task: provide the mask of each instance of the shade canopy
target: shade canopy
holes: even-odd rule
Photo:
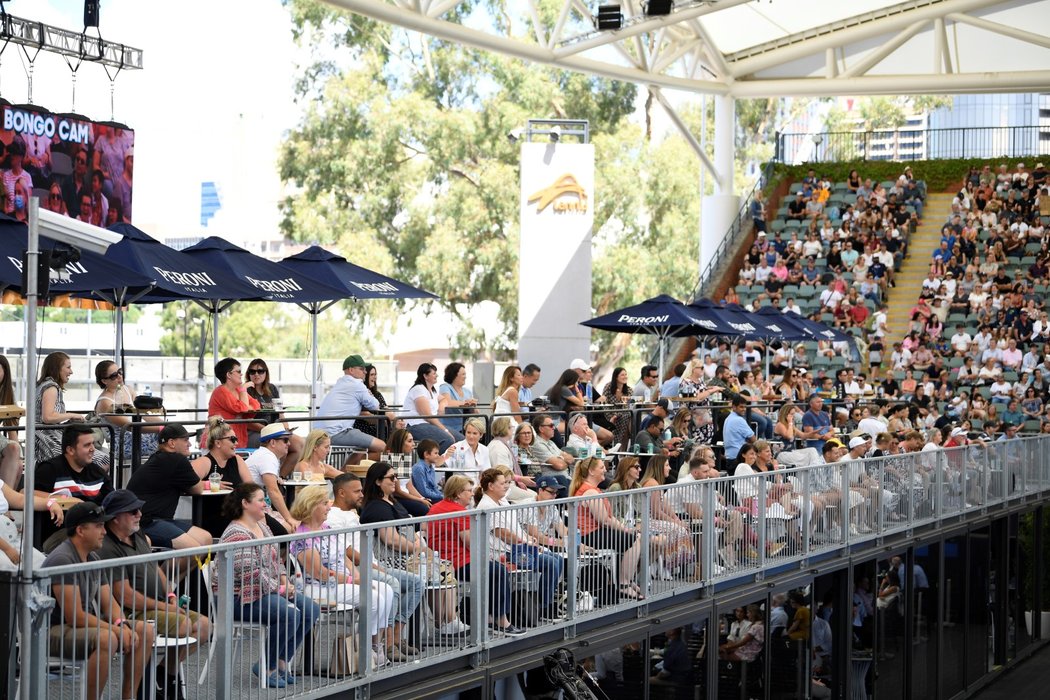
[[[284,259],[279,264],[297,273],[307,277],[323,285],[342,291],[341,298],[374,299],[382,298],[395,299],[422,298],[437,299],[436,295],[408,284],[353,264],[343,257],[317,246],[312,246],[300,253]]]
[[[667,295],[662,295],[645,300],[638,304],[626,307],[583,322],[584,326],[605,331],[653,335],[663,339],[671,337],[687,337],[697,335],[735,335],[733,328],[715,314],[685,304]]]
[[[146,291],[152,288],[152,279],[96,253],[82,249],[79,262],[66,264],[65,269],[69,274],[69,281],[53,281],[50,286],[51,295],[76,294],[116,288],[133,288]],[[28,242],[28,229],[27,224],[0,214],[0,286],[22,293],[22,258]],[[40,236],[40,247],[42,251],[51,249],[57,244],[51,239]]]
[[[340,300],[348,296],[344,290],[317,282],[308,274],[258,256],[224,239],[212,236],[182,250],[183,254],[195,258],[223,271],[226,275],[255,288],[259,293],[268,295],[269,300],[292,303],[304,303]]]
[[[151,278],[155,284],[153,289],[136,300],[140,303],[151,303],[190,299],[214,303],[221,300],[270,300],[270,294],[232,277],[221,269],[194,257],[166,246],[131,224],[119,223],[108,228],[124,236],[123,240],[111,246],[106,254],[106,258]]]

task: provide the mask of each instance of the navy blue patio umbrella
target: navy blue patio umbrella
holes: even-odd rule
[[[664,375],[664,355],[666,340],[673,337],[689,337],[699,335],[729,336],[738,334],[730,325],[716,314],[683,303],[667,295],[660,295],[631,306],[626,307],[580,323],[585,326],[605,331],[651,335],[656,336],[660,344],[660,375]]]
[[[272,295],[230,276],[219,268],[166,246],[131,224],[119,223],[108,228],[112,231],[120,234],[125,238],[109,248],[104,257],[151,278],[153,287],[139,294],[125,294],[115,300],[96,294],[117,306],[117,358],[122,354],[122,306],[131,303],[161,303],[180,300],[192,300],[215,315],[234,301],[247,300],[269,300]]]
[[[185,255],[195,258],[223,271],[225,275],[244,283],[268,296],[267,300],[294,303],[305,309],[310,304],[327,302],[324,308],[341,299],[346,298],[345,292],[317,282],[306,274],[294,271],[285,266],[258,256],[222,238],[211,236],[181,251]],[[213,361],[218,362],[218,312],[228,307],[227,302],[222,308],[212,311],[214,339]]]
[[[78,297],[81,293],[107,289],[114,290],[127,288],[146,291],[152,288],[152,279],[105,258],[101,255],[81,249],[79,261],[65,264],[64,270],[69,276],[65,279],[53,280],[50,285],[51,295],[70,294]],[[0,288],[12,290],[22,294],[22,258],[28,242],[28,228],[26,224],[0,213]],[[56,242],[42,235],[39,240],[41,251],[54,249]]]
[[[824,340],[832,342],[846,342],[852,345],[855,344],[855,338],[851,335],[834,328],[822,322],[813,320],[800,315],[792,311],[785,311],[783,315],[804,328],[808,329],[814,336],[814,340]]]
[[[339,299],[437,299],[436,295],[408,284],[353,264],[345,258],[318,246],[312,246],[301,252],[284,259],[278,265],[296,274],[313,280],[321,285],[338,290],[340,296],[333,300],[315,300],[298,304],[312,316],[312,359],[311,394],[310,409],[312,414],[315,409],[318,377],[317,316]]]

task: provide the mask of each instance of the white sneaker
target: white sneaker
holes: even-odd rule
[[[466,633],[470,630],[470,626],[458,619],[455,619],[440,626],[438,629],[439,634],[444,635],[454,635]]]
[[[857,525],[852,522],[849,526],[849,532],[851,536],[858,536],[861,534]]]
[[[836,542],[841,541],[842,537],[842,533],[841,529],[837,524],[831,527],[828,537],[831,541]]]
[[[860,523],[857,527],[858,531],[862,534],[871,534],[874,530],[865,523]]]

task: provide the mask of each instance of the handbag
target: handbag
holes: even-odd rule
[[[314,674],[323,677],[342,677],[354,674],[357,670],[357,653],[358,647],[356,634],[340,632],[334,634],[316,633],[312,634],[314,639],[312,656]]]
[[[886,610],[898,605],[900,593],[896,592],[883,597],[878,597],[876,600],[876,608],[882,610]]]
[[[419,575],[427,585],[446,586],[459,585],[451,561],[434,557],[429,557],[425,554],[405,555],[403,562],[403,568],[410,573]]]

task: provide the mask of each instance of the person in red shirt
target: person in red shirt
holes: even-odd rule
[[[250,396],[247,391],[248,385],[244,383],[241,365],[236,359],[228,357],[219,361],[215,366],[215,375],[220,384],[212,393],[208,405],[208,416],[220,416],[228,421],[232,420],[253,418],[261,407],[258,401]],[[253,424],[243,423],[231,423],[238,445],[248,445],[248,429]],[[259,431],[264,426],[258,425],[252,429]]]
[[[430,508],[428,516],[457,513],[463,513],[458,517],[450,517],[427,523],[426,530],[428,544],[444,559],[449,560],[455,570],[457,581],[470,581],[470,518],[466,513],[473,496],[473,486],[470,479],[454,473],[446,479],[442,490],[443,498]],[[489,606],[490,624],[499,629],[520,631],[512,626],[508,616],[511,600],[509,573],[502,563],[490,560],[488,564],[489,570]]]

